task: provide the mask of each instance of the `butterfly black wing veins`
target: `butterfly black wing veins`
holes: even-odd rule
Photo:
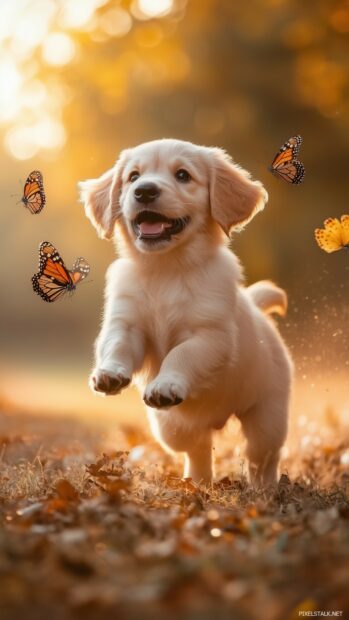
[[[291,184],[299,185],[302,182],[305,174],[305,169],[302,163],[297,159],[299,154],[301,143],[302,145],[302,139],[300,135],[296,135],[284,143],[277,153],[269,169],[274,175]]]
[[[41,172],[37,170],[33,170],[28,176],[24,185],[23,194],[21,201],[31,214],[39,214],[45,206],[46,202],[46,197],[43,182],[43,177]]]
[[[53,245],[49,242],[45,241],[40,244],[39,251],[39,272],[32,277],[32,284],[34,292],[40,296],[46,302],[51,303],[58,300],[68,293],[72,293],[76,288],[77,283],[84,279],[88,274],[90,269],[86,260],[81,257],[76,260],[72,272],[67,269],[59,253]]]

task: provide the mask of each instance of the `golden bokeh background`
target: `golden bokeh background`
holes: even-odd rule
[[[294,354],[297,368],[296,404],[299,413],[335,404],[345,416],[348,411],[349,346],[348,342],[349,252],[326,255],[314,243],[313,230],[327,217],[349,212],[347,189],[349,141],[349,4],[347,0],[320,0],[308,4],[298,0],[46,0],[2,0],[0,28],[0,150],[1,319],[0,395],[33,411],[114,412],[133,417],[141,412],[140,401],[132,390],[115,399],[96,399],[88,392],[87,379],[92,362],[92,343],[97,333],[102,307],[104,272],[115,254],[112,244],[98,240],[77,199],[76,181],[98,175],[111,166],[121,148],[159,137],[174,137],[226,148],[238,162],[264,183],[271,197],[266,209],[232,244],[245,266],[247,281],[270,277],[287,289],[290,299],[289,315],[279,324]],[[37,247],[43,239],[55,244],[69,267],[80,254],[91,263],[91,275],[72,298],[50,306],[33,294],[30,279],[37,267]],[[307,168],[303,185],[294,188],[272,177],[267,168],[282,142],[297,132],[303,136],[301,158]],[[43,172],[48,204],[39,216],[31,216],[19,202],[25,177],[34,168]]]

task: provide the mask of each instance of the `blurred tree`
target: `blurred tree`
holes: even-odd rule
[[[28,334],[27,324],[38,325],[52,337],[56,316],[70,323],[66,338],[85,320],[91,339],[96,326],[96,298],[100,302],[103,273],[113,254],[107,244],[99,244],[79,208],[69,207],[76,199],[76,180],[98,175],[113,164],[120,149],[152,138],[170,136],[223,147],[265,184],[271,197],[267,208],[234,243],[250,281],[260,277],[273,277],[290,290],[291,301],[291,323],[324,337],[330,328],[324,321],[320,328],[321,307],[334,325],[347,319],[349,255],[324,256],[314,243],[313,230],[326,217],[348,212],[347,187],[347,167],[349,143],[349,100],[348,77],[349,51],[349,4],[347,0],[319,0],[308,4],[300,0],[220,0],[15,0],[3,0],[0,28],[0,123],[3,129],[3,149],[0,175],[4,197],[13,193],[13,184],[33,166],[43,168],[49,203],[41,219],[34,222],[23,216],[14,218],[13,201],[0,214],[4,260],[0,270],[2,289],[11,292],[4,297],[2,319],[11,323],[19,339],[22,331]],[[83,252],[91,262],[96,283],[58,310],[47,311],[32,294],[29,285],[25,291],[26,315],[20,312],[23,289],[15,283],[29,277],[36,265],[32,247],[46,236],[60,248],[68,263]],[[305,138],[300,155],[307,169],[304,184],[293,188],[271,176],[266,168],[283,141],[296,132]],[[6,266],[11,259],[16,246],[16,278],[10,278]]]

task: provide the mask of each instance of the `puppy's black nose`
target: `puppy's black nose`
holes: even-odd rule
[[[134,193],[136,200],[141,203],[150,203],[154,201],[159,196],[161,191],[158,186],[154,183],[150,182],[144,182],[139,185],[135,188]]]

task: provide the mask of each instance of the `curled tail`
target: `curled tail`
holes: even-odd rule
[[[288,301],[286,292],[282,289],[276,286],[273,282],[267,280],[263,280],[250,285],[246,290],[254,302],[264,313],[268,314],[275,313],[283,316],[286,314]]]

